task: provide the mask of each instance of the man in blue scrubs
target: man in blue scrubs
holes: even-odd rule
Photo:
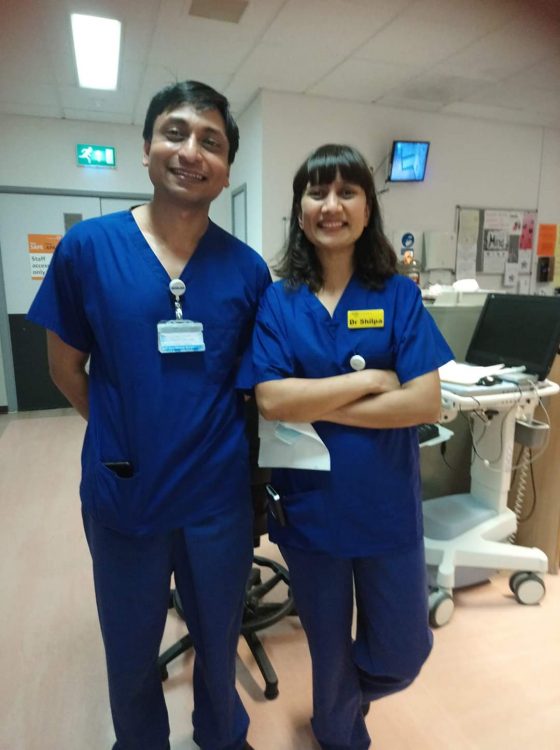
[[[82,222],[68,232],[59,245],[28,317],[47,328],[50,371],[55,384],[88,422],[83,449],[81,492],[84,526],[92,557],[99,616],[106,654],[111,706],[117,742],[112,750],[164,750],[169,747],[169,725],[157,661],[165,621],[172,573],[183,604],[186,621],[195,646],[193,726],[195,742],[204,750],[247,750],[248,717],[235,688],[235,659],[245,588],[252,559],[252,520],[242,389],[253,387],[249,351],[252,326],[260,298],[271,278],[262,257],[208,220],[209,205],[228,184],[229,170],[238,146],[239,133],[224,97],[204,84],[188,81],[168,86],[153,97],[145,119],[143,160],[155,189],[151,202],[133,209]]]

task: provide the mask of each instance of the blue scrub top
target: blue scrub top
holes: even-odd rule
[[[281,529],[271,517],[269,527],[270,537],[278,543],[347,557],[368,556],[413,546],[422,536],[421,493],[417,428],[375,429],[357,428],[319,421],[313,425],[330,452],[331,472],[285,469],[273,471],[272,483],[283,498],[289,525]],[[451,359],[453,354],[423,304],[418,286],[405,276],[395,275],[386,281],[383,290],[368,290],[355,276],[351,279],[332,316],[305,284],[291,291],[282,280],[269,287],[259,310],[253,341],[256,383],[289,377],[320,378],[351,372],[350,359],[356,353],[365,358],[367,368],[394,369],[402,383],[432,371]],[[383,311],[383,326],[374,328],[350,328],[347,311]]]
[[[175,318],[174,299],[169,290],[169,276],[151,249],[129,211],[84,221],[71,229],[60,243],[27,317],[56,333],[70,346],[90,354],[89,387],[89,418],[82,454],[81,498],[86,511],[104,525],[129,534],[145,534],[190,525],[203,530],[225,513],[246,512],[250,506],[242,395],[235,388],[251,388],[254,382],[250,354],[251,331],[259,301],[271,278],[265,263],[256,252],[211,222],[180,278],[186,283],[182,316],[203,323],[206,352],[162,354],[158,351],[157,322]],[[131,478],[119,478],[103,464],[115,461],[131,461],[135,472]]]

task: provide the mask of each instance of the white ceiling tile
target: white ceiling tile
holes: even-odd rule
[[[449,73],[496,81],[515,74],[558,52],[560,41],[560,30],[556,23],[551,27],[543,23],[541,19],[525,19],[514,21],[470,45],[463,51],[450,57],[441,65],[441,69]]]
[[[51,106],[60,111],[59,101],[58,97],[53,98],[52,91],[52,85],[49,83],[43,83],[35,82],[29,85],[24,79],[12,78],[10,81],[0,81],[0,101],[11,102],[13,106],[17,103],[24,105],[28,108],[35,104],[39,107],[47,107]]]
[[[326,55],[334,52],[336,56],[341,51],[351,52],[358,46],[362,45],[368,38],[398,15],[401,11],[410,5],[410,0],[374,0],[369,3],[350,2],[346,0],[289,0],[265,34],[264,39],[272,43],[290,44],[294,48],[301,50],[318,38],[322,40]]]
[[[240,87],[244,88],[249,84],[257,88],[267,88],[287,91],[300,92],[304,91],[327,72],[332,62],[316,55],[311,55],[305,50],[294,49],[284,45],[267,43],[262,42],[251,54],[238,69],[228,87],[228,92],[235,98]],[[293,75],[296,70],[298,75]]]
[[[102,111],[127,113],[131,118],[134,105],[134,95],[130,89],[124,92],[116,91],[104,91],[89,89],[82,89],[76,86],[72,87],[61,87],[60,92],[60,97],[62,105],[65,109],[71,109],[90,110],[93,112],[104,112]]]
[[[535,88],[548,89],[556,91],[560,91],[560,55],[540,62],[507,79],[507,83],[517,86],[519,90],[530,88]]]
[[[45,40],[44,30],[41,15],[34,12],[33,0],[23,0],[17,3],[8,1],[6,5],[2,4],[2,10],[0,14],[0,94],[5,86],[12,81],[28,87],[36,83],[55,83],[51,70],[49,50]]]
[[[475,32],[469,33],[461,28],[448,25],[444,25],[437,22],[418,21],[405,18],[399,18],[380,32],[372,39],[359,49],[355,56],[379,62],[384,62],[414,64],[420,67],[434,64],[459,51],[476,38]]]
[[[308,89],[308,93],[346,99],[371,102],[377,100],[386,92],[394,88],[415,74],[415,69],[411,66],[371,62],[357,59],[349,59],[327,75],[317,84]]]
[[[238,25],[190,17],[188,0],[0,0],[0,112],[55,117],[73,117],[142,122],[151,96],[164,85],[176,79],[198,78],[225,92],[238,112],[263,88],[311,93],[429,111],[456,109],[455,115],[473,116],[480,108],[481,116],[524,119],[559,128],[556,93],[560,90],[560,0],[251,0]],[[122,59],[117,96],[113,101],[106,93],[78,90],[69,23],[70,10],[119,18],[123,22]],[[492,98],[492,83],[503,82]]]
[[[492,31],[509,22],[523,11],[527,4],[527,0],[421,0],[415,3],[403,14],[404,18],[422,22],[433,22],[447,25],[464,30],[465,34],[481,35]]]
[[[521,89],[513,83],[496,84],[480,93],[466,97],[466,102],[478,103],[508,108],[514,110],[522,110],[535,112],[557,117],[560,124],[560,91],[555,92],[537,88]]]
[[[442,106],[463,99],[486,85],[472,79],[434,73],[427,73],[408,81],[391,91],[389,95],[403,99],[431,102]]]

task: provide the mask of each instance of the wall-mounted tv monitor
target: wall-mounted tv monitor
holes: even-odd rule
[[[418,182],[424,180],[430,143],[425,141],[411,141],[395,140],[393,142],[389,172],[387,181],[392,182]]]

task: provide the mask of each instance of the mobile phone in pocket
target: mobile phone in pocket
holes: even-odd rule
[[[265,488],[267,494],[268,506],[272,515],[279,525],[283,527],[287,526],[287,518],[283,507],[281,498],[277,491],[270,484],[266,484]]]
[[[131,478],[134,472],[132,463],[128,461],[114,461],[112,462],[105,462],[104,465],[107,468],[120,478]]]

